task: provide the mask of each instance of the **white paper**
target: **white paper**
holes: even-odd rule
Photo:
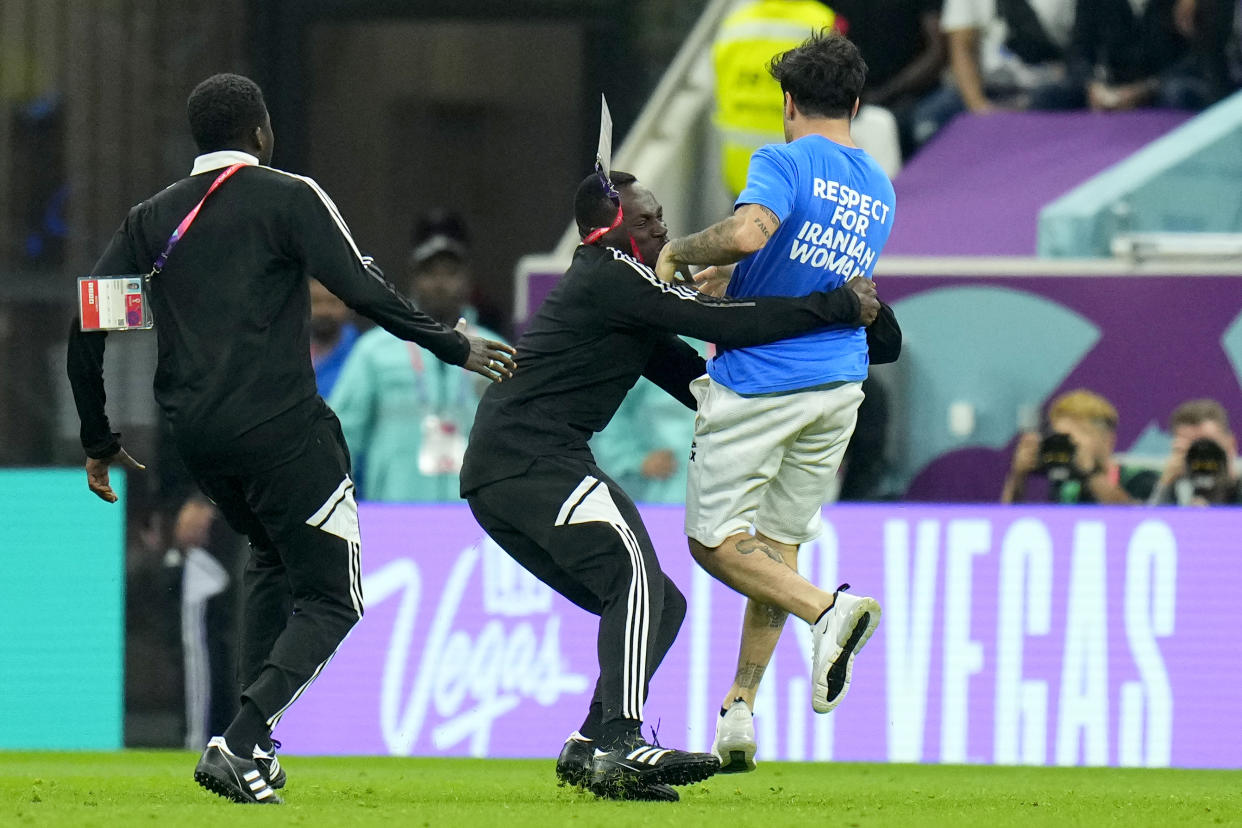
[[[613,125],[609,109],[605,98],[601,93],[601,120],[599,140],[597,154],[597,161],[602,167],[605,176],[609,177],[611,172],[612,142]]]
[[[99,306],[101,327],[107,329],[122,329],[126,327],[126,297],[123,281],[114,279],[101,279],[98,283]]]

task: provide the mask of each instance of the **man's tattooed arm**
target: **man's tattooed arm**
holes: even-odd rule
[[[753,205],[759,208],[758,214],[753,214],[752,219],[753,223],[758,227],[763,234],[765,239],[770,239],[772,234],[779,225],[779,221],[773,212],[767,208],[760,205]]]
[[[781,220],[769,209],[759,204],[744,204],[731,216],[695,234],[671,241],[668,246],[668,255],[679,264],[696,265],[717,265],[734,263],[763,247],[779,227]]]
[[[735,214],[699,232],[683,238],[669,242],[670,254],[679,263],[698,265],[703,264],[727,264],[738,261],[747,254],[734,243],[739,218]]]

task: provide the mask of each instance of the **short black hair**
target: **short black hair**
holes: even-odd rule
[[[610,198],[599,175],[593,171],[578,186],[574,201],[574,216],[581,236],[585,236],[592,230],[599,227],[607,227],[615,220],[618,206]],[[618,189],[637,181],[635,175],[614,169],[609,176],[614,186]]]
[[[247,133],[263,124],[267,110],[261,90],[253,80],[237,74],[223,73],[211,76],[197,85],[188,98],[187,111],[191,132],[200,152],[207,153],[235,146]]]
[[[799,112],[810,117],[845,118],[852,117],[854,104],[861,95],[866,77],[867,67],[856,45],[841,35],[825,29],[814,35],[800,45],[774,57],[769,65],[769,72],[780,84],[782,91],[790,94]]]

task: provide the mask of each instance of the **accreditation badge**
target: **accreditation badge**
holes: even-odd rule
[[[426,415],[422,422],[422,439],[419,451],[418,466],[420,473],[426,476],[458,474],[462,467],[467,444],[466,438],[455,422],[433,415]]]
[[[145,330],[153,328],[153,319],[145,287],[146,281],[143,275],[84,277],[78,279],[78,301],[82,331],[114,331]]]

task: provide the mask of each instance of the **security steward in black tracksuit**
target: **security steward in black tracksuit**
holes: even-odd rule
[[[153,389],[179,452],[201,490],[216,503],[232,527],[250,538],[239,666],[242,708],[222,737],[212,738],[194,774],[202,786],[239,802],[281,802],[272,789],[284,783],[270,738],[270,730],[323,668],[363,611],[360,575],[360,540],[349,455],[337,418],[318,395],[310,359],[308,278],[317,279],[350,306],[397,336],[423,346],[441,360],[496,380],[511,375],[510,347],[447,328],[412,306],[358,250],[335,205],[313,180],[269,168],[274,136],[260,89],[251,81],[238,75],[215,75],[198,85],[188,100],[189,123],[200,152],[191,175],[132,208],[94,269],[93,276],[149,273],[174,231],[227,168],[241,165],[210,194],[148,285],[157,332],[158,360]],[[123,449],[106,416],[102,370],[105,333],[80,331],[75,319],[68,347],[68,370],[80,419],[89,486],[101,499],[116,501],[107,479],[110,464],[142,469]]]
[[[872,282],[860,278],[833,292],[799,298],[759,297],[744,300],[710,299],[690,288],[663,283],[646,263],[654,263],[667,238],[661,208],[652,193],[629,174],[613,171],[610,177],[619,197],[620,217],[602,172],[586,177],[575,196],[575,217],[585,244],[578,247],[568,271],[546,299],[516,347],[521,368],[512,379],[488,388],[477,411],[461,474],[461,491],[482,527],[516,561],[575,604],[600,617],[598,636],[599,678],[585,722],[566,743],[557,767],[558,777],[609,798],[675,800],[678,794],[667,786],[700,781],[720,767],[716,757],[647,745],[639,733],[648,682],[676,637],[687,607],[681,593],[661,570],[651,541],[631,498],[596,465],[587,441],[610,421],[625,395],[642,375],[694,410],[689,383],[706,372],[704,360],[675,334],[680,333],[731,348],[762,344],[830,325],[859,325],[872,321],[879,307]]]

